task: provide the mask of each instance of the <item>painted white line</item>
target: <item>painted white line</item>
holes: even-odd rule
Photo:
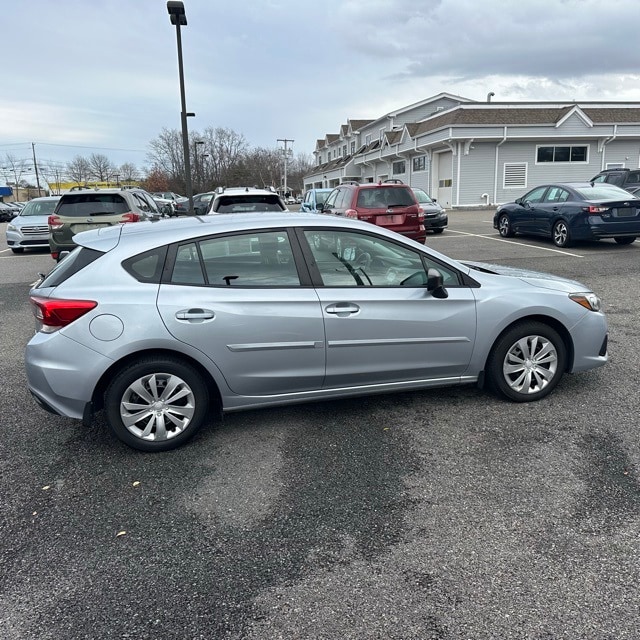
[[[489,236],[482,234],[477,234],[466,232],[453,230],[448,228],[447,231],[450,233],[456,233],[462,235],[481,238],[529,248],[537,249],[579,258],[583,258],[584,256],[566,251],[544,247],[537,245],[533,245],[525,243],[493,236]]]
[[[0,253],[8,252],[10,250],[8,247],[7,249],[1,250],[0,249]]]

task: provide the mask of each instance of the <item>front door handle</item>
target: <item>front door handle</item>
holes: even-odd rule
[[[360,311],[360,307],[356,304],[343,302],[330,305],[325,308],[326,313],[331,314],[337,315],[340,317],[346,317],[350,315],[358,313]]]
[[[207,309],[195,308],[187,309],[176,312],[175,316],[178,320],[195,321],[203,321],[212,319],[216,316],[213,311]]]

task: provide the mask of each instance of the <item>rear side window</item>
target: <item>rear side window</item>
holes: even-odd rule
[[[122,263],[123,268],[131,275],[140,282],[156,283],[160,282],[164,265],[167,249],[167,247],[160,247],[129,258]]]
[[[96,250],[83,247],[76,247],[72,252],[57,264],[54,268],[36,288],[56,287],[103,255],[104,253]]]
[[[127,213],[131,209],[123,197],[118,194],[80,193],[79,194],[65,195],[60,201],[56,210],[56,215],[67,217],[85,217],[95,215],[117,215]]]

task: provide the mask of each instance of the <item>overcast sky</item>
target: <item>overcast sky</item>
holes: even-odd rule
[[[640,1],[632,0],[456,0],[184,0],[188,23],[182,30],[187,108],[197,116],[188,120],[190,132],[220,126],[242,133],[250,146],[276,147],[278,138],[294,139],[294,153],[312,153],[316,139],[337,131],[349,119],[368,119],[443,92],[483,101],[491,90],[495,100],[616,100],[640,102]],[[180,101],[175,28],[170,23],[165,0],[7,0],[2,3],[2,83],[0,93],[0,160],[8,153],[29,159],[34,141],[39,162],[68,160],[76,155],[107,154],[114,163],[130,162],[144,167],[149,143],[165,128],[180,129]]]

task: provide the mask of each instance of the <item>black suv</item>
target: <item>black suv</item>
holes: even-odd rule
[[[626,190],[632,189],[634,190],[640,187],[640,169],[631,170],[627,168],[617,168],[613,169],[607,169],[602,171],[589,181],[592,182],[604,182],[612,184]]]
[[[394,179],[382,182],[370,183],[345,182],[336,187],[329,195],[323,205],[319,205],[323,213],[355,218],[389,229],[424,244],[426,237],[424,222],[424,211],[419,204],[411,187],[399,180]]]

